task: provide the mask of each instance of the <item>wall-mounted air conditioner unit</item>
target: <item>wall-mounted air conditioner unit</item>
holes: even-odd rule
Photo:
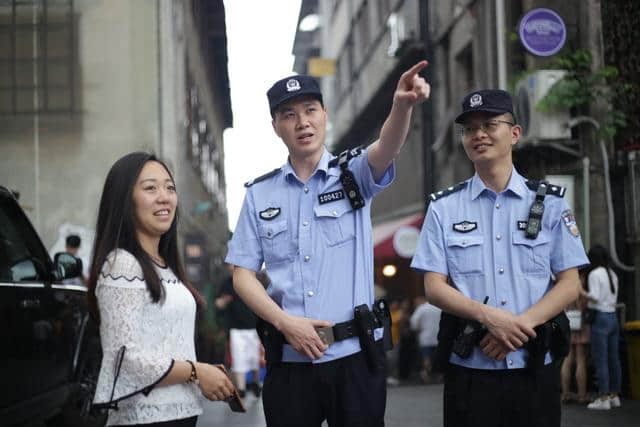
[[[519,81],[516,86],[515,107],[517,119],[524,130],[520,141],[524,143],[536,143],[548,141],[562,142],[560,140],[570,140],[571,134],[568,124],[570,116],[569,110],[555,110],[549,113],[545,113],[536,109],[536,105],[546,94],[553,85],[565,75],[566,71],[562,70],[538,70]]]

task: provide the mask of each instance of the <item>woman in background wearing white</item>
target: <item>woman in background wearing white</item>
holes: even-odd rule
[[[591,341],[592,355],[596,369],[596,373],[598,381],[599,397],[587,406],[589,409],[606,410],[621,406],[619,395],[621,387],[621,370],[619,356],[619,324],[616,313],[616,305],[618,294],[618,278],[616,274],[610,267],[610,257],[606,249],[599,245],[592,247],[588,254],[591,265],[587,280],[589,292],[585,296],[589,299],[588,307],[596,311],[591,328]]]

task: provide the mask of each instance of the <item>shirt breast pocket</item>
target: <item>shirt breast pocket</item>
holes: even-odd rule
[[[523,231],[515,231],[512,236],[512,240],[514,247],[514,252],[520,264],[520,271],[525,274],[548,274],[550,267],[549,257],[550,255],[550,236],[546,233],[540,232],[535,240],[526,238]]]
[[[288,229],[287,220],[265,224],[258,224],[258,233],[261,241],[265,263],[271,264],[290,260],[290,238]]]
[[[472,235],[458,236],[450,235],[446,237],[446,242],[448,254],[448,266],[450,273],[454,273],[468,275],[476,275],[483,274],[483,235]]]
[[[328,246],[336,246],[344,244],[354,239],[355,231],[355,215],[347,199],[323,205],[318,205],[314,207],[314,211],[317,223]]]

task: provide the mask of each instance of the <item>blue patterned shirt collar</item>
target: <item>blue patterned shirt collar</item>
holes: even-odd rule
[[[334,174],[338,168],[329,168],[329,162],[334,156],[324,147],[323,152],[320,160],[317,165],[315,170],[312,176],[319,172],[324,172],[325,175],[329,174],[330,175]],[[290,162],[290,159],[288,158],[284,166],[282,167],[285,177],[289,178],[291,177],[295,177],[298,179],[296,174]]]
[[[503,193],[510,193],[520,198],[524,197],[527,191],[527,188],[524,177],[518,173],[514,167],[512,167],[511,178],[510,176],[509,182]],[[480,196],[485,190],[489,192],[494,193],[491,189],[488,188],[476,172],[471,180],[471,190],[472,200],[474,200]]]

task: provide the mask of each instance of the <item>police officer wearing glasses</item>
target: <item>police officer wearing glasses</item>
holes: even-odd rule
[[[454,120],[460,125],[464,150],[476,169],[474,176],[460,184],[432,194],[412,267],[423,273],[427,299],[448,314],[443,314],[438,349],[444,357],[445,377],[444,400],[444,426],[560,426],[559,372],[552,360],[563,350],[556,350],[568,336],[568,322],[561,311],[579,295],[580,284],[577,269],[588,263],[574,217],[564,198],[564,188],[542,181],[527,180],[516,171],[512,163],[512,149],[521,136],[522,129],[515,121],[510,94],[501,90],[480,90],[464,96],[461,114]]]
[[[402,75],[396,88],[390,113],[383,126],[378,140],[365,149],[353,149],[334,157],[324,146],[327,114],[317,82],[310,76],[292,76],[276,82],[267,93],[274,130],[287,147],[290,156],[283,166],[246,184],[247,191],[236,229],[230,242],[226,262],[234,265],[233,281],[236,292],[263,321],[257,328],[265,348],[268,367],[263,387],[263,405],[268,426],[320,426],[325,419],[329,426],[384,426],[386,395],[383,342],[391,338],[382,331],[391,326],[385,302],[374,303],[372,229],[370,215],[372,198],[391,184],[395,175],[393,160],[404,143],[408,132],[413,107],[428,98],[430,87],[418,73],[427,65],[423,60]],[[255,277],[264,261],[272,284],[265,290]]]

